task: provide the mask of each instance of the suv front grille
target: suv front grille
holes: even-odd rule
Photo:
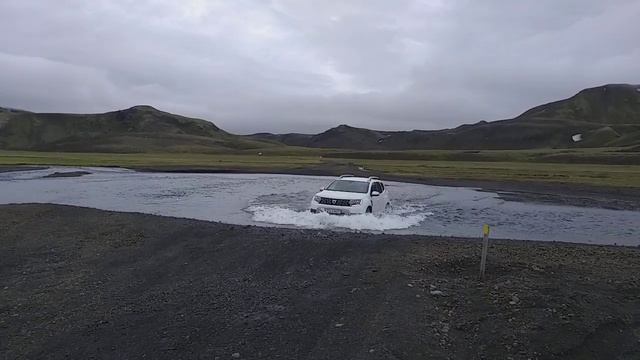
[[[349,201],[350,200],[340,199],[336,199],[321,197],[320,202],[320,204],[338,206],[350,206]]]

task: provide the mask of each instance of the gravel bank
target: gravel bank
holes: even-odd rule
[[[490,247],[486,281],[477,280],[480,246],[477,239],[453,239],[246,227],[208,222],[53,205],[0,205],[0,358],[93,358],[326,359],[499,359],[628,359],[640,357],[640,249],[632,248],[515,241],[494,241]]]

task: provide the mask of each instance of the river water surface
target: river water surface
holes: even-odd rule
[[[468,188],[443,187],[393,182],[384,183],[390,192],[393,206],[390,212],[378,215],[337,216],[309,213],[307,209],[312,195],[331,181],[332,177],[258,174],[217,174],[145,173],[121,169],[99,168],[51,168],[44,170],[0,173],[0,203],[24,203],[31,202],[76,205],[108,210],[137,212],[225,222],[234,224],[327,229],[345,231],[366,231],[391,233],[478,237],[483,223],[492,225],[492,237],[503,238],[575,242],[640,246],[640,212],[527,203],[503,200],[497,194]],[[49,173],[84,170],[92,173],[80,177],[58,178],[42,178]]]

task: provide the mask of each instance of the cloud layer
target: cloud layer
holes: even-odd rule
[[[145,103],[167,111],[205,118],[230,131],[248,133],[261,131],[282,132],[316,132],[341,123],[377,129],[431,129],[456,126],[463,123],[512,117],[534,105],[569,96],[582,88],[609,83],[640,83],[640,2],[636,0],[539,0],[535,1],[489,0],[480,2],[469,0],[325,0],[321,1],[287,0],[157,0],[5,0],[0,3],[0,105],[39,111],[74,112],[103,112]]]

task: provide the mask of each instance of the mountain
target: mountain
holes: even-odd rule
[[[316,135],[294,134],[253,134],[252,139],[266,139],[290,145],[323,148],[336,148],[366,150],[452,149],[516,149],[625,146],[640,144],[640,85],[612,84],[583,90],[571,98],[535,107],[513,119],[462,125],[456,128],[442,130],[378,131],[341,125]]]
[[[366,150],[456,149],[511,149],[640,146],[640,85],[612,84],[583,90],[570,98],[535,107],[512,119],[489,122],[483,121],[442,130],[380,131],[341,125],[318,134],[273,134],[265,133],[243,136],[227,133],[208,121],[180,116],[161,111],[149,106],[135,106],[128,109],[98,114],[74,114],[40,113],[4,108],[0,108],[0,149],[55,151],[101,152],[214,152],[273,147],[286,145],[303,147]]]
[[[128,109],[100,114],[80,114],[36,113],[12,109],[0,108],[0,149],[57,151],[108,152],[151,152],[155,151],[184,152],[206,152],[230,149],[247,149],[274,146],[273,143],[250,139],[240,136],[227,133],[208,121],[180,116],[158,110],[150,106],[135,106]]]
[[[531,109],[522,114],[517,118],[524,119],[570,120],[604,124],[640,124],[640,85],[616,84],[612,84],[583,90],[571,98],[542,105]]]

